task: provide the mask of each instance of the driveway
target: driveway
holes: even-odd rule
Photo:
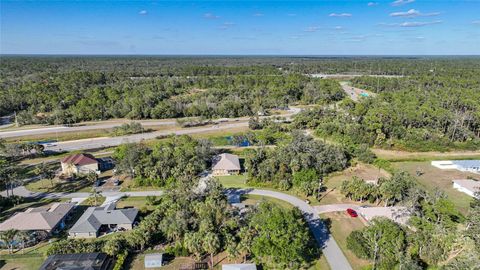
[[[350,208],[358,212],[360,208],[360,206],[359,205],[351,204],[333,204],[329,205],[324,205],[314,206],[314,208],[317,212],[319,214],[327,213],[332,212],[345,211],[349,208]]]
[[[319,217],[316,209],[302,200],[290,195],[279,192],[255,189],[246,189],[242,190],[239,190],[240,193],[272,197],[278,199],[285,201],[299,208],[303,212],[311,230],[313,233],[317,242],[329,264],[331,269],[340,270],[351,270],[352,268],[348,261],[333,237],[330,237],[328,230]]]

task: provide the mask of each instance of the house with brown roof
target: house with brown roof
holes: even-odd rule
[[[235,175],[239,174],[241,168],[238,156],[236,155],[231,154],[227,153],[223,153],[215,157],[213,164],[214,164],[212,168],[212,174],[216,176]]]
[[[92,156],[93,155],[80,153],[79,154],[75,154],[64,157],[61,161],[62,173],[69,176],[76,174],[87,174],[91,172],[96,172],[94,173],[100,174],[99,165],[99,161]]]
[[[6,231],[12,229],[23,231],[43,231],[50,233],[63,228],[65,224],[65,220],[72,211],[75,205],[71,203],[54,203],[49,206],[45,207],[29,208],[25,211],[16,213],[11,217],[0,224],[0,231]]]

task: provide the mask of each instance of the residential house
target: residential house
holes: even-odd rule
[[[457,180],[453,180],[453,188],[457,189],[457,190],[466,194],[472,197],[475,197],[475,193],[480,191],[480,181],[478,181],[470,179],[459,179]]]
[[[64,270],[68,269],[73,270],[111,270],[114,265],[114,260],[105,253],[79,253],[75,254],[58,254],[49,256],[41,266],[39,270]]]
[[[138,213],[138,209],[133,208],[115,209],[115,203],[112,203],[105,206],[95,207],[89,207],[69,231],[69,237],[74,238],[96,238],[102,233],[106,233],[117,230],[129,230],[133,229],[133,225]]]
[[[75,204],[69,203],[54,203],[47,207],[29,208],[26,211],[17,213],[0,224],[0,231],[6,231],[10,229],[14,229],[22,231],[43,231],[50,234],[64,228],[66,219],[74,208]]]
[[[440,169],[453,169],[465,172],[480,173],[480,160],[445,160],[443,161],[433,161],[432,160],[431,165]]]
[[[100,174],[99,161],[89,154],[79,153],[81,154],[75,154],[64,157],[61,161],[62,173],[66,175],[70,176],[74,174],[87,174],[91,172],[96,172],[94,173]]]
[[[216,176],[235,175],[239,174],[241,169],[239,159],[237,155],[230,154],[226,153],[224,153],[215,157],[214,162],[214,164],[212,168],[212,174]]]

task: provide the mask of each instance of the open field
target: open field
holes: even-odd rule
[[[26,188],[31,191],[40,192],[91,192],[92,190],[93,184],[89,182],[84,178],[81,178],[77,180],[63,180],[55,179],[51,181],[47,179],[43,179],[31,181],[26,185]]]
[[[480,159],[480,151],[462,151],[440,152],[434,152],[436,151],[428,152],[412,152],[381,149],[375,148],[371,150],[380,158],[385,159],[391,161],[426,161],[430,160],[453,159]]]
[[[40,255],[30,255],[24,256],[18,255],[20,256],[5,256],[5,258],[0,258],[0,270],[28,270],[39,269],[45,259],[46,258]]]
[[[139,209],[153,210],[155,206],[149,205],[147,204],[146,197],[127,197],[120,199],[117,203],[117,208],[121,208],[132,207]],[[155,199],[159,199],[158,197]]]
[[[365,226],[360,217],[356,218],[349,217],[345,212],[333,212],[331,213],[322,214],[321,218],[325,220],[329,227],[330,232],[335,239],[350,263],[354,270],[358,270],[363,269],[369,265],[370,265],[370,262],[366,260],[358,258],[354,253],[347,249],[347,244],[346,240],[348,236],[352,231],[361,229]]]
[[[445,192],[460,211],[465,214],[468,210],[470,202],[472,198],[465,194],[453,188],[452,179],[464,179],[468,176],[475,178],[480,179],[480,175],[471,173],[463,172],[456,170],[442,170],[430,165],[430,162],[397,162],[392,164],[396,169],[409,172],[412,175],[416,175],[417,170],[421,171],[424,174],[416,177],[419,183],[429,191],[433,191],[437,188]]]

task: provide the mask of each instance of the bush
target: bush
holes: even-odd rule
[[[127,256],[128,256],[128,252],[126,251],[124,251],[124,252],[118,255],[117,258],[116,262],[114,266],[113,270],[121,270],[125,261]]]

